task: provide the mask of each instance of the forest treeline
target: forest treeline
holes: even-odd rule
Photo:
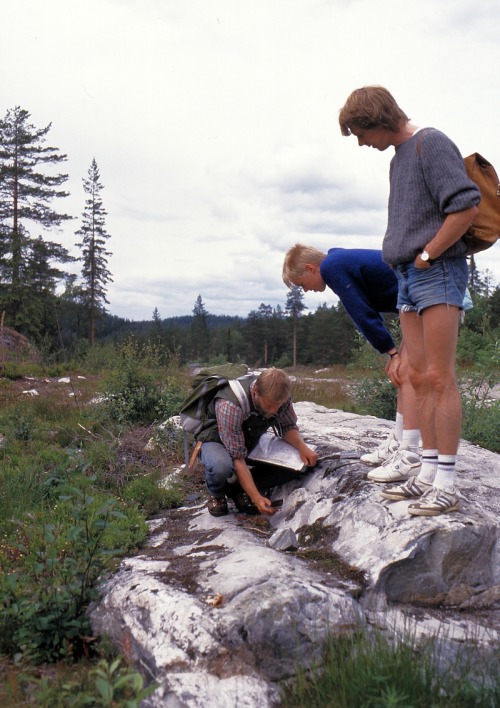
[[[150,320],[137,323],[108,313],[107,286],[114,279],[108,267],[110,233],[106,230],[106,213],[101,196],[102,186],[97,160],[92,158],[87,176],[83,179],[82,212],[74,233],[79,256],[74,258],[56,239],[60,225],[74,217],[54,208],[54,203],[68,196],[63,186],[69,176],[59,169],[68,157],[57,149],[46,144],[51,125],[40,128],[34,126],[27,111],[17,106],[0,119],[0,326],[8,327],[26,336],[46,360],[58,361],[84,358],[91,347],[120,343],[132,334],[141,343],[155,343],[164,359],[175,357],[180,362],[244,361],[253,366],[311,364],[317,365],[346,364],[356,358],[364,345],[341,304],[323,304],[313,312],[306,312],[301,288],[292,287],[282,308],[263,303],[244,318],[207,313],[201,294],[195,299],[192,314],[166,319],[155,309]],[[491,274],[479,272],[472,258],[469,287],[475,307],[468,312],[461,334],[461,361],[477,361],[476,352],[496,351],[500,337],[500,289],[492,284]],[[77,261],[81,264],[80,274],[67,273],[65,265]],[[394,317],[387,319],[391,327],[398,326]]]
[[[280,366],[307,365],[324,366],[357,362],[367,353],[374,352],[357,332],[341,303],[334,305],[322,304],[313,312],[305,312],[300,308],[302,294],[299,288],[288,301],[288,307],[272,307],[263,303],[244,318],[214,315],[206,311],[201,295],[195,300],[192,315],[162,319],[158,310],[154,311],[152,320],[139,322],[107,318],[102,321],[101,343],[119,343],[131,335],[141,344],[155,344],[165,357],[176,356],[180,363],[215,363],[244,361],[251,366]],[[471,294],[474,306],[467,311],[460,331],[459,362],[465,366],[483,362],[489,368],[500,364],[500,288],[495,288],[492,293],[488,284],[473,267],[475,289]],[[387,325],[398,339],[398,317],[389,315],[385,318]]]

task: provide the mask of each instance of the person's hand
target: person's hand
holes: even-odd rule
[[[318,453],[310,448],[306,445],[304,445],[299,449],[302,461],[308,466],[312,467],[316,465],[318,458]]]
[[[253,501],[260,513],[271,516],[276,513],[280,509],[277,507],[271,507],[271,500],[261,495],[259,498]]]
[[[427,261],[423,261],[420,256],[418,253],[414,261],[414,265],[416,269],[421,270],[425,270],[430,268],[431,264]]]
[[[388,360],[385,366],[385,371],[392,383],[396,388],[399,388],[401,384],[399,373],[399,369],[401,361],[400,353],[397,353]]]

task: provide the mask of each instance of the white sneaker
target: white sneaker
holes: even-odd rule
[[[381,465],[386,461],[391,458],[398,449],[399,443],[395,437],[393,431],[373,452],[364,454],[360,457],[360,461],[368,464],[377,465]]]
[[[421,460],[419,455],[408,450],[400,449],[393,456],[382,465],[368,472],[367,477],[370,480],[376,482],[389,482],[404,481],[419,473],[421,466]]]

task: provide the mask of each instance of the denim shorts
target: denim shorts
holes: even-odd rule
[[[468,281],[468,265],[465,257],[451,258],[437,258],[428,269],[417,269],[413,263],[401,264],[394,267],[398,282],[398,294],[397,307],[400,312],[416,311],[420,315],[425,308],[439,304],[444,304],[456,306],[462,309]]]

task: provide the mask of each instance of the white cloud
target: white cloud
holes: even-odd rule
[[[418,125],[433,125],[447,132],[465,154],[478,150],[500,168],[499,102],[494,73],[500,62],[500,7],[495,0],[486,0],[479,6],[472,0],[425,0],[404,6],[394,0],[253,0],[43,0],[3,0],[2,40],[0,50],[3,113],[18,104],[29,111],[37,128],[52,123],[48,142],[67,154],[70,198],[58,207],[78,218],[63,229],[64,244],[72,249],[84,201],[82,181],[94,156],[100,169],[111,256],[109,264],[114,280],[109,289],[110,312],[131,319],[149,319],[156,306],[162,316],[189,314],[199,293],[210,313],[246,315],[262,302],[285,305],[287,291],[281,281],[281,263],[287,247],[300,240],[320,246],[380,247],[385,224],[390,154],[358,149],[354,140],[340,136],[337,113],[352,89],[375,82],[387,86]],[[477,257],[479,268],[489,268],[500,282],[500,246]],[[310,309],[333,296],[324,293],[305,297]]]

